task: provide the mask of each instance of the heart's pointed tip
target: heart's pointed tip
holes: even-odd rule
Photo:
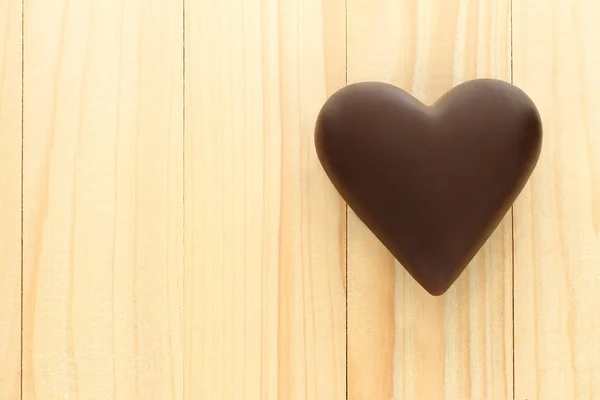
[[[421,284],[424,289],[431,295],[435,297],[439,297],[445,294],[449,289],[452,285],[453,284],[436,285],[424,284],[426,285]]]
[[[461,264],[451,265],[446,262],[439,264],[430,262],[428,266],[426,267],[422,265],[418,266],[413,265],[408,268],[407,269],[415,281],[427,292],[431,295],[436,297],[444,295],[454,284],[467,265]]]
[[[450,278],[445,276],[436,276],[435,279],[432,277],[427,278],[423,277],[416,279],[417,283],[427,292],[434,297],[438,297],[443,295],[451,288],[454,283],[455,279]]]

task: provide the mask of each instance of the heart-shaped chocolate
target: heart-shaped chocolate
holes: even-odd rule
[[[525,93],[509,83],[492,79],[477,79],[456,86],[431,106],[427,106],[397,87],[385,83],[367,82],[350,85],[333,94],[321,109],[315,126],[315,143],[318,156],[332,183],[356,214],[416,280],[432,295],[442,295],[458,277],[496,228],[526,183],[539,158],[542,141],[541,119],[535,105]]]

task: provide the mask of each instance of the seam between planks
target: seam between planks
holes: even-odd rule
[[[346,368],[345,372],[346,400],[349,400],[349,378],[348,345],[348,294],[349,290],[348,281],[349,272],[348,263],[348,205],[345,203],[345,278],[345,320],[346,329],[345,358]],[[344,10],[345,16],[345,86],[348,86],[348,0],[345,0],[344,4],[345,4]]]
[[[515,228],[514,207],[514,203],[511,207],[511,268],[511,291],[512,301],[511,303],[512,325],[512,399],[516,400],[515,363],[515,283]],[[511,84],[514,84],[514,37],[513,14],[513,0],[510,0],[509,6],[510,32],[510,78]]]
[[[20,309],[21,313],[20,320],[20,362],[19,393],[19,399],[23,399],[23,362],[24,348],[23,344],[24,310],[24,224],[23,226],[24,218],[24,28],[25,30],[24,21],[25,19],[24,0],[21,0],[21,122],[20,126],[21,130],[21,137],[20,184],[20,209],[20,259],[21,284]]]

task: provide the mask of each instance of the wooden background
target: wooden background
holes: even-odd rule
[[[0,400],[32,399],[456,399],[581,400],[600,399],[600,47],[600,2],[591,0],[0,0]],[[492,77],[516,83],[534,99],[542,115],[545,135],[541,158],[532,178],[496,232],[445,296],[431,297],[410,278],[339,198],[317,161],[312,138],[315,117],[326,98],[347,83],[369,80],[390,81],[429,103],[457,83],[477,77]]]

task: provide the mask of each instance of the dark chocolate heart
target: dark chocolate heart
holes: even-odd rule
[[[315,143],[318,157],[334,186],[357,215],[416,280],[432,295],[442,295],[458,277],[496,228],[526,183],[536,164],[541,151],[542,131],[540,116],[534,104],[524,92],[509,83],[491,79],[477,79],[456,86],[431,106],[425,105],[404,91],[389,84],[370,82],[353,84],[338,91],[326,101],[318,117],[315,129]]]

